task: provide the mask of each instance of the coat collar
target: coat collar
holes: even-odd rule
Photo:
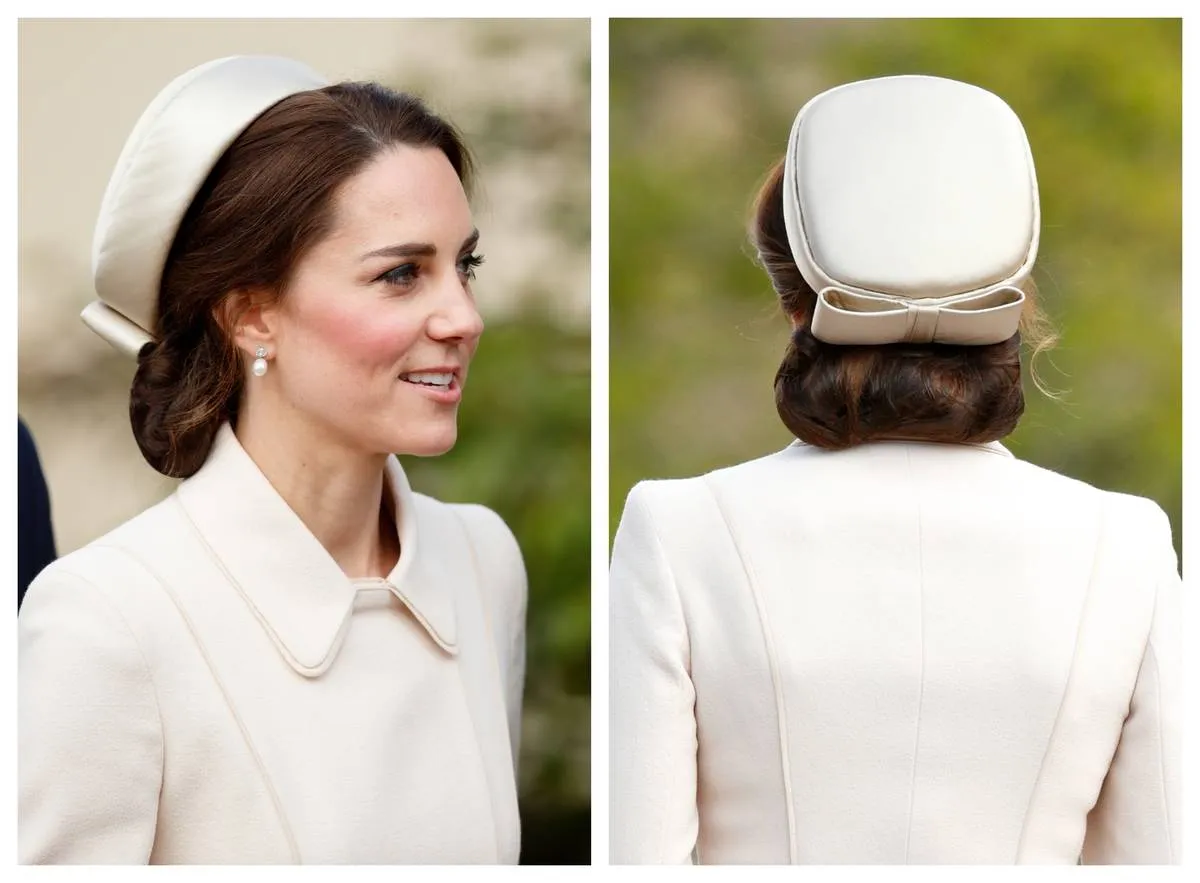
[[[179,486],[176,497],[206,546],[289,664],[300,674],[314,678],[329,668],[349,627],[357,588],[282,498],[240,444],[227,423],[219,431],[207,460],[198,472]],[[386,465],[385,492],[392,495],[401,548],[399,560],[385,581],[379,582],[400,600],[436,645],[450,655],[457,653],[456,618],[452,589],[437,557],[421,547],[416,497],[398,460],[392,455]]]
[[[851,451],[878,446],[905,445],[934,446],[945,448],[974,448],[990,452],[1011,459],[1016,458],[999,440],[985,443],[947,443],[926,441],[895,439],[880,439],[864,443],[853,448],[845,449]],[[788,448],[810,449],[815,452],[821,452],[821,449],[798,440],[789,443]]]

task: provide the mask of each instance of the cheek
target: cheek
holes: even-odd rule
[[[329,305],[310,311],[305,323],[315,350],[324,353],[330,363],[312,365],[319,370],[340,366],[357,370],[377,371],[390,370],[421,337],[422,323],[401,308],[384,304],[364,305]]]

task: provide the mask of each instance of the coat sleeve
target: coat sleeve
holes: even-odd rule
[[[611,651],[610,672],[611,731],[610,738],[610,819],[611,861],[621,864],[670,864],[691,862],[698,835],[697,786],[697,734],[694,705],[696,696],[690,673],[690,645],[685,620],[675,581],[656,531],[648,500],[650,485],[640,484],[631,491],[614,541],[610,574]]]
[[[161,727],[157,702],[147,663],[125,619],[91,583],[59,565],[52,565],[35,581],[18,616],[18,861],[23,864],[148,864],[154,841],[163,760]]]
[[[1119,742],[1098,799],[1088,818],[1082,859],[1085,864],[1176,864],[1180,862],[1180,785],[1182,636],[1181,632],[1182,584],[1167,522],[1160,532],[1159,577],[1150,631]],[[1167,518],[1159,511],[1162,523]]]

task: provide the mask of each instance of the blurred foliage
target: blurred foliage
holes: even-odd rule
[[[1005,445],[1023,458],[1105,488],[1152,497],[1169,513],[1180,549],[1181,483],[1182,42],[1178,20],[821,20],[613,20],[610,32],[611,531],[631,485],[642,478],[695,474],[782,448],[791,438],[775,414],[771,384],[788,335],[768,280],[752,263],[744,235],[752,198],[769,168],[782,156],[793,116],[809,97],[845,81],[917,72],[963,80],[996,92],[1012,106],[1026,127],[1038,172],[1043,230],[1034,277],[1062,340],[1036,367],[1045,384],[1065,394],[1058,402],[1026,383],[1027,414]]]

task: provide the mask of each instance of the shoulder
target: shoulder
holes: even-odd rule
[[[642,517],[654,520],[675,515],[684,515],[689,511],[691,502],[699,495],[706,493],[704,485],[707,476],[694,476],[683,478],[645,479],[637,482],[629,491],[625,501],[624,509],[626,518],[635,518]]]
[[[645,479],[638,482],[631,488],[626,498],[624,520],[633,520],[641,517],[656,522],[666,519],[686,522],[698,516],[698,510],[714,501],[714,489],[726,485],[751,484],[765,478],[782,466],[783,457],[800,455],[801,451],[790,449],[715,469],[702,474],[684,477]]]
[[[1105,535],[1131,549],[1141,558],[1151,561],[1170,561],[1172,569],[1177,568],[1177,558],[1174,547],[1172,527],[1168,515],[1156,501],[1142,496],[1112,491],[1099,491],[1104,501],[1104,519]]]
[[[1031,486],[1046,493],[1035,501],[1040,505],[1056,496],[1067,501],[1073,501],[1099,510],[1109,530],[1116,529],[1131,539],[1158,538],[1165,536],[1170,542],[1171,530],[1169,518],[1159,503],[1145,496],[1103,489],[1087,482],[1019,458],[1015,458],[1010,461],[1014,475],[1019,475]]]
[[[1155,500],[1142,496],[1121,492],[1098,489],[1094,489],[1102,498],[1107,512],[1122,523],[1134,527],[1139,533],[1144,532],[1159,534],[1165,532],[1169,537],[1171,530],[1169,519],[1164,509]]]
[[[417,513],[422,522],[422,529],[436,525],[440,534],[449,542],[456,538],[465,545],[464,553],[473,560],[480,578],[488,585],[490,594],[498,592],[507,598],[510,606],[523,606],[527,588],[527,576],[521,551],[514,533],[500,515],[488,507],[478,504],[444,502],[422,494],[414,493]]]
[[[504,520],[494,510],[478,504],[453,504],[451,508],[467,533],[472,550],[484,579],[495,578],[501,581],[512,604],[523,605],[527,589],[527,577],[523,559],[516,537]]]
[[[444,502],[424,494],[414,493],[417,516],[427,528],[436,525],[441,530],[457,529],[463,533],[477,554],[489,559],[496,555],[520,560],[520,550],[513,532],[502,518],[493,510],[480,504]]]
[[[178,557],[183,543],[184,528],[176,509],[168,498],[83,546],[60,557],[44,568],[30,586],[22,607],[22,615],[28,606],[32,617],[44,608],[64,605],[69,608],[106,606],[120,616],[126,611],[130,620],[140,619],[146,612],[144,601],[147,592],[156,594],[161,590],[158,577],[145,562],[155,557]]]
[[[18,614],[18,651],[23,670],[21,678],[33,677],[43,690],[48,679],[84,677],[82,673],[100,666],[112,681],[143,680],[146,676],[148,635],[143,622],[147,605],[140,602],[146,593],[158,590],[155,581],[131,559],[117,550],[92,544],[50,563],[30,585]]]
[[[521,551],[513,532],[499,514],[487,507],[477,504],[454,504],[450,507],[462,524],[470,539],[471,550],[477,562],[481,578],[491,591],[518,622],[523,622],[528,593],[528,578]]]
[[[489,557],[499,554],[509,557],[515,556],[519,559],[520,553],[516,537],[511,529],[498,513],[488,507],[478,504],[447,504],[462,524],[474,543]]]
[[[613,543],[613,557],[637,559],[641,558],[672,557],[675,551],[695,550],[697,544],[721,530],[722,519],[711,486],[711,474],[684,478],[642,480],[633,486],[627,496]]]
[[[1165,567],[1174,568],[1176,560],[1169,517],[1157,502],[1144,496],[1109,490],[1018,457],[1009,456],[992,461],[991,487],[1008,501],[1004,511],[1015,514],[1026,533],[1044,543],[1069,543],[1073,541],[1094,548],[1093,568],[1132,568],[1129,573],[1159,571]]]

